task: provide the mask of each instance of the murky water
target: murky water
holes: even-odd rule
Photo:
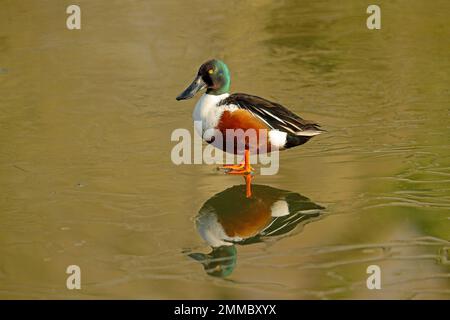
[[[450,121],[449,1],[379,1],[382,11],[382,30],[372,32],[365,27],[366,4],[357,1],[260,1],[224,3],[208,1],[78,1],[82,11],[82,30],[67,31],[65,5],[59,1],[0,1],[0,294],[2,298],[435,298],[450,299]],[[172,165],[170,133],[177,128],[192,128],[191,115],[195,101],[175,102],[175,97],[189,83],[200,64],[213,56],[225,60],[232,71],[232,91],[256,94],[280,102],[305,118],[317,120],[328,132],[305,145],[282,153],[279,174],[254,177],[253,200],[245,198],[242,177],[219,175],[211,165]],[[211,249],[201,225],[213,216],[242,239],[234,245]],[[80,265],[82,272],[82,290],[66,290],[67,265]],[[374,263],[382,269],[382,290],[366,289],[366,268]],[[290,215],[276,218],[256,213],[281,199]]]

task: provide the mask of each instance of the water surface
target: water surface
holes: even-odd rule
[[[82,30],[67,31],[65,5],[59,1],[1,1],[0,6],[0,260],[0,298],[30,298],[293,298],[298,299],[371,298],[450,298],[449,242],[450,238],[450,114],[449,3],[445,1],[382,1],[382,30],[372,31],[365,28],[366,5],[358,1],[261,1],[221,3],[217,1],[78,1],[82,11]],[[197,231],[196,220],[205,203],[234,186],[243,184],[242,178],[219,175],[211,165],[174,166],[170,160],[172,130],[179,128],[192,129],[191,114],[195,101],[177,102],[174,97],[191,81],[200,63],[213,57],[224,59],[232,71],[232,91],[253,93],[281,103],[305,118],[320,122],[329,132],[298,148],[281,153],[281,168],[276,176],[256,176],[253,183],[301,197],[321,209],[319,216],[297,225],[279,238],[235,245],[237,259],[232,271],[223,278],[210,276],[192,254],[207,254],[212,250]],[[67,291],[65,269],[73,263],[82,269],[82,290]],[[373,263],[382,268],[382,290],[366,289],[366,268]]]

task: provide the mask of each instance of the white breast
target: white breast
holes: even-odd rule
[[[204,93],[201,97],[197,103],[193,112],[193,118],[196,131],[203,137],[204,132],[206,130],[215,128],[220,120],[222,113],[226,110],[233,111],[239,108],[233,105],[224,105],[218,106],[219,102],[228,97],[230,95],[227,93],[220,95],[212,95]],[[206,139],[208,137],[204,137]]]
[[[211,247],[229,246],[234,244],[232,242],[242,241],[242,238],[237,236],[235,237],[231,237],[227,235],[223,227],[218,220],[217,216],[212,210],[202,213],[196,220],[196,226],[198,231],[200,235]]]

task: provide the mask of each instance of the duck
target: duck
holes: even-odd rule
[[[243,93],[236,93],[230,94],[230,88],[231,80],[229,68],[221,59],[211,59],[201,65],[192,83],[180,94],[175,99],[179,101],[193,98],[199,92],[205,90],[195,106],[193,113],[194,127],[196,132],[207,142],[224,151],[244,156],[244,161],[238,165],[227,164],[222,167],[229,174],[237,174],[246,175],[252,173],[254,169],[250,164],[250,153],[262,154],[278,150],[284,150],[296,147],[308,142],[311,138],[324,132],[316,122],[305,120],[282,105],[257,96]],[[256,132],[255,139],[250,139],[248,132]],[[227,132],[239,132],[230,138]],[[224,138],[218,140],[216,133],[220,133]]]
[[[196,252],[188,253],[189,257],[201,263],[208,275],[219,277],[225,277],[230,276],[237,264],[237,250],[236,245],[243,246],[263,242],[273,242],[278,241],[285,237],[299,233],[306,224],[323,218],[324,207],[313,202],[308,198],[298,193],[256,183],[253,187],[253,195],[250,199],[244,195],[248,185],[235,185],[216,194],[206,201],[199,210],[195,220],[196,229],[201,238],[210,246],[212,252],[206,253]]]

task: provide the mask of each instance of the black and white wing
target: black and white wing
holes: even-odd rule
[[[246,109],[265,123],[271,128],[285,132],[289,135],[296,136],[312,137],[321,133],[324,132],[317,123],[303,119],[285,107],[279,104],[260,97],[241,93],[236,93],[229,96],[220,103],[226,105],[232,104],[242,109]]]

